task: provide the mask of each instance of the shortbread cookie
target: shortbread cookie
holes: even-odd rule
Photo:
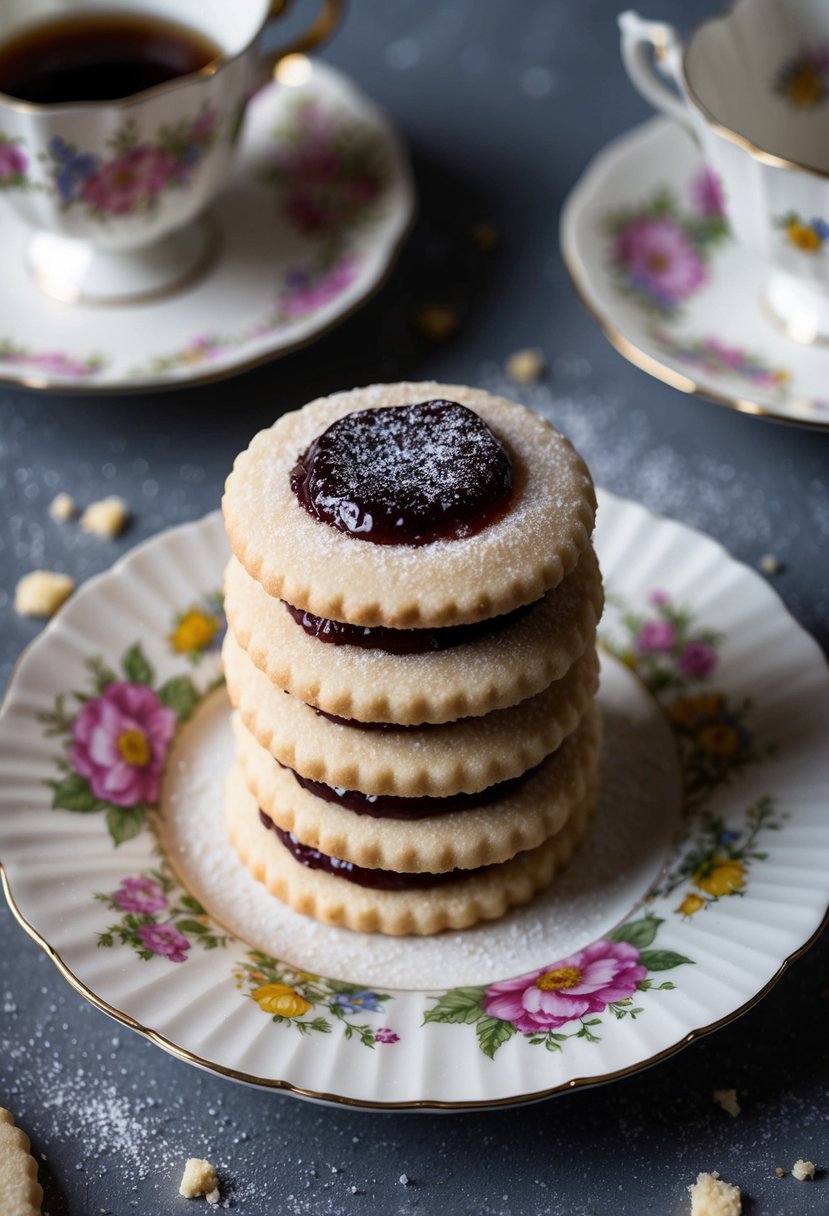
[[[379,932],[391,935],[430,935],[444,930],[465,928],[481,920],[496,919],[512,907],[528,903],[535,893],[549,886],[558,870],[566,865],[584,834],[594,805],[591,797],[578,806],[561,831],[534,849],[519,854],[500,865],[484,868],[436,886],[411,890],[379,890],[361,886],[344,877],[308,867],[298,862],[273,831],[263,829],[255,799],[249,792],[238,766],[231,769],[226,782],[226,826],[237,852],[254,877],[291,908],[326,923],[364,932]]]
[[[516,785],[508,783],[508,792],[494,801],[486,801],[467,809],[442,811],[434,805],[429,817],[395,818],[360,813],[324,799],[302,787],[290,770],[279,765],[234,715],[237,762],[259,807],[281,828],[294,834],[302,843],[362,867],[376,867],[401,872],[445,872],[456,868],[469,869],[507,860],[520,851],[531,849],[561,829],[573,810],[594,787],[600,746],[600,716],[594,706],[577,729],[552,755]],[[440,803],[440,799],[427,799],[430,804]]]
[[[588,542],[594,521],[595,496],[588,470],[570,445],[546,420],[511,402],[471,388],[430,383],[405,383],[367,387],[317,400],[260,433],[237,459],[227,482],[222,508],[235,557],[268,593],[316,615],[370,627],[439,627],[489,618],[537,600],[573,570]],[[306,449],[334,422],[354,412],[430,401],[443,400],[467,406],[486,422],[511,458],[512,494],[506,512],[472,536],[423,544],[377,544],[345,533],[315,518],[303,507],[291,487],[291,474]],[[393,481],[397,470],[391,466],[386,475]]]
[[[497,782],[518,776],[548,756],[577,725],[589,705],[598,685],[598,663],[592,648],[572,666],[564,678],[517,706],[447,724],[416,727],[366,729],[333,721],[271,683],[228,632],[222,649],[229,698],[252,734],[278,761],[312,780],[374,794],[409,796],[439,796],[480,790]]]
[[[561,678],[592,641],[603,604],[601,578],[592,545],[587,547],[572,574],[510,624],[498,631],[446,649],[418,654],[391,654],[383,650],[323,642],[305,632],[280,601],[268,595],[233,557],[225,575],[225,605],[231,630],[253,661],[273,682],[302,700],[335,715],[365,721],[381,721],[411,724],[444,722],[516,704]]]
[[[0,1106],[0,1210],[3,1216],[40,1216],[43,1193],[37,1178],[37,1166],[30,1152],[30,1142],[25,1133],[16,1126],[12,1114]]]

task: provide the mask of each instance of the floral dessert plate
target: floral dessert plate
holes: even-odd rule
[[[528,1100],[625,1075],[674,1052],[697,1035],[729,1021],[757,1000],[819,932],[829,903],[829,761],[825,747],[829,676],[817,645],[796,624],[764,581],[703,535],[602,492],[596,542],[611,602],[602,626],[604,650],[601,702],[607,739],[599,809],[587,840],[549,892],[495,924],[421,940],[358,935],[309,921],[271,899],[238,863],[221,830],[221,784],[232,746],[217,651],[224,624],[218,588],[228,551],[219,515],[160,534],[79,590],[23,656],[0,716],[0,854],[5,892],[19,922],[90,1002],[180,1057],[236,1079],[336,1102],[387,1108],[496,1106]]]
[[[684,392],[701,394],[744,412],[817,427],[829,427],[829,349],[819,344],[803,345],[787,337],[763,305],[761,289],[767,270],[731,237],[723,217],[718,183],[707,170],[697,146],[683,127],[659,117],[619,137],[597,155],[571,193],[562,213],[560,247],[581,299],[615,347],[636,366]],[[808,274],[808,262],[829,257],[829,223],[817,217],[788,214],[779,216],[778,239],[798,253]]]
[[[410,227],[414,210],[414,192],[407,152],[387,118],[348,78],[325,64],[295,56],[285,80],[260,91],[247,108],[232,177],[207,214],[211,251],[201,275],[177,292],[141,303],[102,307],[57,301],[41,290],[25,263],[26,230],[9,208],[0,222],[0,255],[4,269],[4,290],[0,299],[0,379],[50,391],[126,391],[168,387],[230,375],[311,341],[361,305],[382,283]],[[159,190],[185,189],[207,140],[233,137],[234,115],[210,111],[195,115],[191,130],[161,129],[154,143],[142,144],[128,125],[113,138],[113,161],[103,164],[56,140],[51,165],[30,164],[23,146],[0,143],[0,190],[51,189],[65,195],[65,206],[92,206],[101,219],[149,208]]]

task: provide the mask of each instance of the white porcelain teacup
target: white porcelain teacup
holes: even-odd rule
[[[643,19],[630,10],[619,17],[624,64],[633,83],[649,101],[692,131],[718,180],[727,217],[736,239],[770,266],[763,296],[766,308],[792,338],[805,343],[829,339],[829,3],[823,0],[738,0],[730,10],[699,25],[684,47],[672,26]],[[678,95],[662,81],[651,66],[649,51],[660,74],[678,86]]]
[[[191,279],[210,257],[213,233],[201,214],[227,178],[245,104],[285,55],[311,49],[335,27],[342,0],[324,0],[314,25],[291,46],[265,55],[259,45],[260,36],[284,10],[288,0],[130,0],[130,12],[172,21],[196,31],[217,48],[218,56],[197,70],[114,101],[26,102],[0,91],[0,204],[12,206],[33,228],[24,256],[43,289],[68,302],[114,303],[145,300],[165,293]],[[67,17],[66,0],[3,0],[0,10],[0,41],[24,35],[28,28]],[[119,9],[93,0],[73,0],[71,16]]]

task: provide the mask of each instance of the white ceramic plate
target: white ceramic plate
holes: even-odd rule
[[[4,279],[0,305],[0,379],[51,392],[142,391],[225,377],[308,343],[351,313],[381,285],[410,227],[414,211],[414,191],[407,152],[389,120],[347,77],[323,63],[295,57],[293,84],[274,84],[257,95],[248,106],[232,178],[209,211],[216,252],[200,279],[179,292],[139,305],[100,307],[59,303],[42,292],[25,266],[26,230],[10,211],[1,217],[0,250]]]
[[[273,904],[237,864],[221,837],[216,787],[228,741],[222,691],[204,695],[217,678],[220,608],[213,595],[221,580],[227,547],[218,514],[162,534],[83,587],[28,650],[14,676],[0,720],[0,854],[7,897],[22,925],[90,1001],[175,1054],[228,1076],[333,1101],[388,1108],[492,1106],[518,1102],[623,1075],[659,1059],[752,1004],[818,933],[829,902],[829,766],[825,747],[829,678],[817,645],[793,622],[765,582],[706,537],[603,492],[596,541],[611,601],[602,630],[608,651],[602,697],[610,740],[603,802],[590,838],[556,888],[531,907],[495,925],[431,940],[363,938],[309,922]],[[165,765],[163,831],[171,856],[160,853],[146,817],[159,798]],[[680,829],[674,794],[678,748],[687,793]],[[668,715],[658,715],[642,684],[652,688]],[[236,925],[223,926],[238,901]],[[172,736],[176,716],[190,721]]]
[[[802,345],[788,338],[765,310],[760,296],[765,268],[731,238],[721,212],[718,191],[696,145],[684,129],[663,118],[648,121],[613,141],[594,158],[566,201],[561,220],[561,252],[584,303],[618,351],[643,370],[682,391],[701,394],[746,413],[819,427],[829,427],[829,351],[824,344]],[[814,252],[802,256],[829,257],[829,244],[815,234]],[[790,243],[797,235],[781,224],[779,240]]]

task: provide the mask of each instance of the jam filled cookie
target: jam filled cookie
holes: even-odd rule
[[[227,482],[222,506],[233,554],[267,593],[306,613],[366,627],[437,628],[499,616],[538,599],[574,569],[590,538],[596,499],[588,471],[569,443],[548,422],[516,404],[476,389],[430,383],[404,383],[359,389],[317,400],[260,433],[237,459]]]

